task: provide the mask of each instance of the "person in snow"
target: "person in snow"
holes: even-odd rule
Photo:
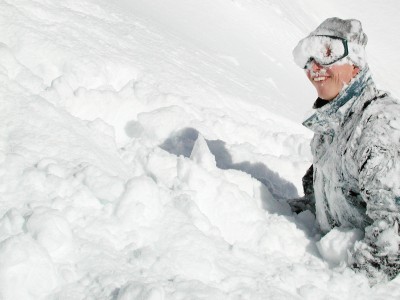
[[[387,93],[377,89],[371,76],[365,56],[366,37],[359,20],[344,20],[337,18],[328,18],[305,38],[301,40],[293,51],[295,62],[304,69],[308,78],[317,91],[318,97],[313,106],[316,112],[302,123],[315,133],[311,143],[313,163],[303,179],[305,197],[289,201],[293,211],[298,212],[309,209],[315,212],[317,221],[321,230],[326,233],[334,227],[342,227],[361,228],[365,233],[363,240],[356,243],[348,261],[353,269],[366,273],[372,284],[392,279],[400,272],[399,231],[400,207],[400,102]]]

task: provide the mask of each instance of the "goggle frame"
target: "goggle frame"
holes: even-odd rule
[[[303,69],[307,69],[308,64],[314,60],[319,64],[323,66],[327,66],[331,65],[344,58],[349,55],[348,47],[348,43],[346,39],[339,37],[331,35],[313,35],[315,36],[328,37],[332,39],[341,40],[343,44],[344,50],[344,54],[338,58],[334,60],[334,61],[327,64],[322,63],[313,57],[310,57],[307,62],[303,68]]]

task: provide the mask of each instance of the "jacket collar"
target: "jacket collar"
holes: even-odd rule
[[[314,103],[315,113],[303,122],[303,125],[308,128],[317,133],[328,134],[333,136],[337,128],[348,114],[350,110],[354,110],[362,104],[357,102],[364,102],[368,98],[373,98],[376,93],[375,85],[371,77],[368,66],[365,66],[350,83],[349,85],[340,92],[338,96],[321,107],[321,103],[317,103],[319,99]],[[371,93],[372,91],[372,96],[370,97]]]
[[[322,107],[329,103],[330,102],[329,100],[325,100],[319,97],[318,97],[314,103],[313,108],[313,109],[317,109]]]

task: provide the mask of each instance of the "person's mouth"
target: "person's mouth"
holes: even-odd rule
[[[316,76],[318,77],[313,77],[313,81],[318,82],[322,82],[328,79],[330,77],[326,76]]]

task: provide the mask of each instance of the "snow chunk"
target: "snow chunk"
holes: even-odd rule
[[[210,151],[206,142],[203,136],[199,134],[199,135],[194,145],[190,158],[192,160],[198,164],[208,170],[211,170],[216,168],[216,161],[214,156]]]
[[[308,210],[300,212],[297,216],[297,218],[301,223],[306,228],[309,233],[312,233],[317,228],[315,215],[309,210]]]
[[[317,243],[317,247],[322,257],[329,263],[334,265],[338,265],[343,262],[347,262],[348,256],[348,252],[354,245],[356,241],[361,240],[363,236],[363,232],[358,229],[338,228],[334,228],[327,234]]]
[[[1,218],[0,219],[0,240],[4,240],[10,236],[15,235],[22,233],[22,228],[25,222],[25,221],[24,217],[20,214],[18,210],[14,208],[12,208]]]
[[[151,285],[145,286],[138,282],[130,282],[120,289],[119,291],[117,300],[143,299],[144,300],[165,300],[165,294],[164,289],[160,286],[155,286]]]
[[[31,215],[26,223],[26,227],[33,237],[49,254],[54,261],[62,261],[71,254],[73,247],[73,234],[69,224],[61,214],[55,210],[48,210],[43,212],[36,212]]]
[[[166,139],[170,136],[172,132],[182,128],[188,127],[191,119],[195,117],[188,113],[184,108],[174,105],[160,108],[147,112],[143,112],[138,114],[137,118],[140,124],[145,128],[145,132],[150,139],[150,137],[159,143]]]
[[[124,190],[124,182],[120,178],[116,176],[112,176],[106,173],[100,169],[90,165],[86,167],[80,172],[74,176],[83,178],[83,182],[93,193],[98,199],[104,203],[113,202],[120,197]]]
[[[139,224],[150,226],[154,220],[161,216],[162,210],[162,202],[161,204],[159,189],[156,183],[149,177],[142,176],[132,178],[126,185],[126,189],[116,206],[115,213],[118,218],[126,228],[130,229],[133,228]]]
[[[389,227],[382,231],[377,240],[376,245],[382,249],[385,249],[385,253],[386,252],[390,255],[397,255],[397,254],[399,250],[399,245],[400,239],[398,233],[398,226],[397,222],[396,222],[393,227]]]
[[[152,152],[148,154],[147,159],[146,169],[149,174],[154,178],[155,178],[158,184],[163,184],[170,188],[172,188],[177,176],[177,156],[169,153],[159,148],[155,148]]]
[[[53,290],[58,285],[58,276],[54,265],[47,254],[30,236],[21,234],[10,238],[0,243],[0,298],[5,299],[37,299],[41,298]]]

